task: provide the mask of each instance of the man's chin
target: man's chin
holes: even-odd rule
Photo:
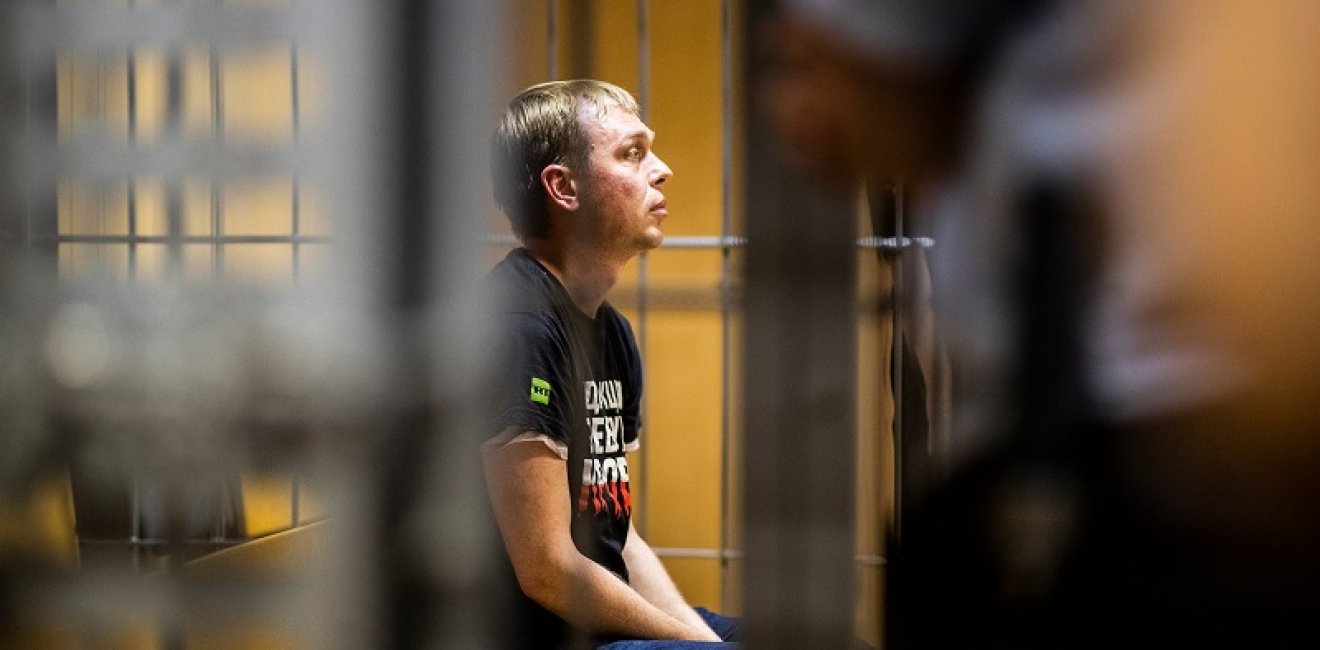
[[[640,247],[642,251],[645,251],[657,248],[663,243],[664,237],[664,233],[657,229],[647,233],[642,239],[640,243]]]

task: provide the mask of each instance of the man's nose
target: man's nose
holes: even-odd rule
[[[657,186],[661,185],[673,176],[673,172],[663,160],[656,156],[655,160],[656,164],[654,169],[652,185]]]

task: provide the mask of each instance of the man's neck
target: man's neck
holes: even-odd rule
[[[539,262],[556,277],[565,288],[571,299],[584,314],[594,318],[610,289],[614,286],[625,263],[612,260],[598,254],[575,250],[570,247],[553,247],[544,242],[529,242],[524,243],[524,248]]]

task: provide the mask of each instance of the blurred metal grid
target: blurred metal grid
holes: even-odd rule
[[[384,151],[347,148],[333,129],[304,140],[300,123],[298,38],[303,38],[330,64],[340,63],[345,85],[385,99],[369,70],[390,68],[395,62],[379,55],[363,61],[369,43],[385,40],[395,27],[378,15],[400,15],[406,2],[371,7],[338,1],[258,7],[222,3],[138,5],[130,0],[127,4],[38,2],[6,3],[0,10],[0,24],[20,37],[7,40],[3,63],[22,92],[21,123],[7,118],[2,124],[4,196],[22,195],[21,241],[24,257],[45,253],[37,266],[52,274],[61,245],[85,244],[126,249],[130,284],[137,282],[139,244],[166,244],[170,251],[167,276],[178,276],[183,245],[210,244],[216,273],[222,272],[227,245],[268,244],[292,248],[296,282],[302,245],[334,245],[331,237],[305,234],[300,223],[302,171],[355,194],[334,217],[347,225],[377,211],[363,206],[386,206],[359,170],[389,175],[395,161]],[[372,602],[380,599],[358,550],[367,538],[364,511],[377,506],[337,489],[320,495],[336,514],[338,532],[329,545],[324,587],[279,594],[267,578],[230,589],[214,582],[194,584],[171,568],[159,590],[142,591],[142,599],[121,597],[140,582],[130,575],[86,564],[80,576],[7,584],[4,596],[24,595],[17,600],[66,622],[90,648],[101,644],[114,619],[151,620],[166,647],[181,645],[183,620],[199,613],[217,620],[242,621],[244,604],[266,603],[266,614],[283,621],[312,647],[371,647],[381,638]],[[262,145],[226,141],[223,62],[228,50],[272,43],[290,45],[290,66],[293,141]],[[189,314],[217,296],[190,296],[176,289],[130,293],[147,300],[119,303],[121,291],[100,283],[69,279],[66,291],[17,273],[0,280],[22,282],[44,302],[18,305],[35,311],[28,320],[39,325],[47,310],[80,310],[111,328],[137,324],[136,337],[160,348],[174,314]],[[70,54],[103,61],[117,58],[126,64],[127,139],[98,126],[70,138],[56,132],[56,58]],[[168,494],[164,504],[145,497],[136,462],[126,492],[128,525],[124,537],[98,538],[85,533],[79,541],[87,552],[107,547],[131,549],[134,568],[148,569],[139,550],[231,547],[246,538],[233,535],[237,511],[215,509],[207,534],[186,533],[173,524],[152,532],[141,525],[148,512],[171,508],[189,497]],[[288,235],[242,235],[227,233],[222,187],[231,180],[289,175],[293,182]],[[60,232],[52,197],[61,182],[124,182],[127,178],[125,234]],[[340,228],[335,235],[358,242],[340,261],[353,281],[340,283],[332,295],[319,283],[301,298],[320,310],[332,304],[341,328],[361,332],[360,323],[376,317],[366,296],[390,293],[385,287],[360,288],[381,278],[358,271],[378,266],[359,253],[373,245],[352,228]],[[137,49],[144,46],[165,50],[167,95],[163,131],[147,145],[139,137]],[[182,134],[181,48],[195,45],[208,48],[210,133],[204,136]],[[134,402],[80,388],[37,408],[52,408],[57,419],[95,418],[102,408],[115,408],[118,419],[93,425],[104,433],[164,414],[136,413]],[[334,478],[369,496],[370,474],[348,448],[286,448],[280,453],[301,455],[319,475],[334,467]],[[210,235],[184,234],[179,183],[191,174],[210,179]],[[156,178],[165,182],[167,235],[146,235],[141,231],[136,178]],[[225,318],[258,326],[274,315],[305,317],[299,304],[258,304],[240,290]],[[332,124],[347,131],[372,132],[371,122],[387,119],[391,107],[344,107],[331,101]],[[307,157],[306,151],[353,151],[362,158],[354,169]],[[390,393],[379,384],[346,396],[344,407]],[[142,457],[147,468],[167,461],[176,451],[157,447]],[[304,607],[335,623],[324,630],[306,626]],[[265,400],[267,377],[256,376],[249,399]],[[76,421],[61,434],[75,447],[85,439]],[[300,523],[297,481],[292,485],[291,526]],[[334,423],[341,415],[327,410],[314,419]],[[204,429],[183,438],[201,441],[211,434]],[[221,502],[230,499],[223,482],[218,489]],[[192,483],[206,478],[180,475],[175,477]],[[294,342],[271,339],[266,342],[281,347]],[[369,337],[353,339],[361,345],[373,346]],[[295,409],[281,417],[306,418]],[[253,403],[240,408],[266,408],[269,404]],[[317,307],[323,293],[333,301]],[[248,443],[234,438],[228,444],[240,447]],[[17,341],[0,341],[0,351]],[[261,425],[260,417],[241,426]],[[193,605],[178,607],[179,597]]]

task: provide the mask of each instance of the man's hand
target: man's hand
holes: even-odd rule
[[[577,626],[598,635],[640,639],[719,640],[690,608],[685,611],[697,621],[659,608],[616,575],[582,555],[573,544],[571,533],[572,505],[567,485],[565,461],[541,442],[535,440],[512,443],[483,453],[486,483],[505,546],[522,592],[545,608]],[[630,572],[635,570],[629,560]]]
[[[648,601],[663,611],[699,631],[702,636],[700,640],[717,641],[721,640],[688,603],[684,599],[653,550],[637,532],[635,528],[630,525],[628,541],[625,546],[623,555],[628,568],[631,586]]]

